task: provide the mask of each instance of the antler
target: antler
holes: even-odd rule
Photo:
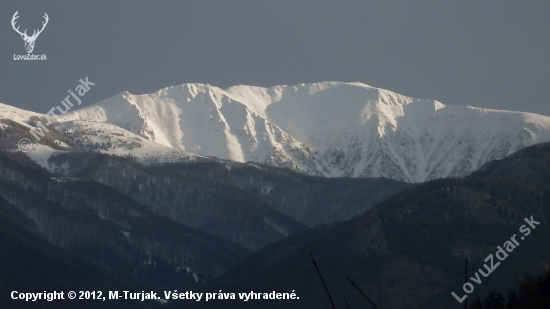
[[[19,31],[19,26],[15,27],[16,23],[16,19],[20,17],[19,15],[18,17],[18,11],[16,11],[13,16],[11,22],[13,29],[22,36],[27,36],[26,31],[24,32]]]
[[[33,30],[33,35],[30,37],[34,38],[36,37],[43,31],[47,24],[49,20],[48,14],[44,13],[46,15],[42,17],[45,18],[45,22],[42,22],[42,29],[38,30]]]

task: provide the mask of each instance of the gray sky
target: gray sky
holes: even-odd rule
[[[87,76],[96,84],[84,98],[84,105],[91,104],[125,90],[135,93],[148,93],[170,85],[195,82],[206,83],[224,88],[236,84],[266,86],[334,80],[339,81],[358,81],[418,98],[436,99],[447,105],[465,105],[532,112],[550,116],[550,1],[478,1],[409,1],[365,1],[281,0],[166,1],[0,1],[0,102],[39,112],[45,112],[65,98],[68,89],[74,89],[79,79]],[[19,9],[21,30],[40,28],[44,11],[50,16],[49,24],[36,42],[33,54],[47,54],[48,61],[15,61],[12,54],[25,54],[24,42],[10,25],[11,17]]]

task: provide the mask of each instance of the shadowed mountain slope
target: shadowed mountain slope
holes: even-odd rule
[[[514,235],[520,243],[499,266],[486,278],[481,275],[481,285],[470,281],[475,289],[469,299],[473,299],[476,295],[485,296],[490,290],[505,291],[516,282],[515,278],[528,270],[538,273],[542,261],[550,260],[550,211],[550,170],[550,145],[544,144],[530,147],[508,158],[488,164],[483,170],[466,179],[448,179],[431,181],[406,191],[381,203],[360,216],[336,225],[295,235],[267,247],[252,255],[237,267],[222,275],[209,289],[216,290],[247,292],[252,291],[295,291],[301,298],[296,301],[274,301],[207,304],[219,308],[319,308],[329,308],[330,304],[309,256],[312,252],[317,258],[319,266],[339,307],[344,308],[342,293],[347,295],[353,307],[366,306],[366,302],[345,278],[349,276],[359,284],[380,308],[450,308],[460,306],[450,292],[463,296],[464,258],[469,258],[469,275],[474,277],[479,268],[484,270],[484,260]],[[541,224],[527,234],[518,230],[532,217]]]

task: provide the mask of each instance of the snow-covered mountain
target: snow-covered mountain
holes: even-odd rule
[[[178,150],[242,162],[251,161],[289,168],[311,174],[332,177],[385,177],[412,182],[419,182],[431,179],[452,176],[464,176],[490,160],[502,158],[523,147],[550,140],[550,117],[526,113],[493,110],[464,106],[447,106],[437,101],[416,99],[359,83],[323,82],[319,83],[266,88],[247,86],[235,86],[224,90],[213,86],[201,84],[186,84],[166,88],[152,94],[134,95],[126,92],[66,115],[64,120],[110,123],[125,129],[150,141]]]
[[[20,109],[4,104],[0,104],[0,148],[16,150],[18,141],[22,138],[27,138],[33,143],[32,148],[25,154],[43,167],[50,170],[54,167],[49,164],[48,160],[54,153],[77,151],[91,151],[120,156],[131,156],[141,163],[145,164],[194,161],[200,158],[204,160],[208,159],[160,144],[151,141],[124,129],[108,123],[90,121],[70,120],[57,121],[54,117],[47,116],[37,113]],[[41,140],[37,142],[30,133],[31,128],[35,127],[38,121],[45,123],[51,123]]]
[[[66,115],[63,120],[104,122],[116,125],[159,144],[187,152],[241,162],[253,161],[280,167],[285,167],[315,175],[330,175],[330,166],[326,165],[322,157],[309,147],[287,133],[266,118],[265,113],[259,113],[260,108],[255,108],[248,106],[258,101],[243,102],[221,89],[207,85],[187,84],[182,86],[170,87],[153,94],[143,95],[133,95],[126,92],[88,107]]]

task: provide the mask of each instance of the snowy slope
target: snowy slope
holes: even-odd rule
[[[207,85],[188,84],[180,86],[166,88],[152,94],[142,95],[132,95],[126,92],[88,107],[66,115],[63,119],[105,122],[125,128],[156,143],[197,154],[217,157],[240,162],[254,161],[281,167],[286,167],[311,174],[322,175],[329,170],[329,166],[323,166],[324,160],[311,149],[285,132],[241,101],[233,99],[223,90]]]
[[[60,152],[75,151],[87,151],[98,152],[120,156],[132,156],[139,162],[146,164],[173,162],[186,162],[196,160],[199,156],[153,142],[143,137],[111,124],[93,121],[74,121],[67,119],[60,121],[44,115],[20,109],[0,103],[0,129],[8,133],[0,138],[9,138],[14,141],[7,143],[15,151],[18,139],[27,138],[33,143],[32,149],[25,154],[44,168],[53,169],[48,160],[53,155]],[[30,128],[35,126],[37,120],[43,123],[51,122],[48,133],[38,141],[29,133]],[[18,135],[13,137],[9,136],[14,134]],[[18,130],[12,130],[18,126]]]
[[[28,127],[27,122],[29,122],[32,117],[41,117],[41,114],[13,107],[9,105],[3,104],[0,103],[0,119],[8,119],[15,122],[20,123]]]
[[[415,99],[359,83],[323,82],[321,83],[271,87],[235,86],[224,90],[213,86],[201,84],[186,84],[165,88],[151,94],[135,95],[126,92],[63,116],[58,130],[65,136],[73,138],[78,134],[87,149],[97,150],[96,143],[106,152],[121,155],[131,155],[143,162],[156,162],[188,160],[194,157],[189,153],[243,162],[252,161],[328,177],[384,177],[411,182],[420,182],[436,178],[466,175],[490,160],[502,158],[523,147],[550,140],[550,118],[528,113],[490,110],[464,106],[446,106],[438,101]],[[24,122],[13,110],[11,116]]]
[[[488,161],[501,158],[523,147],[550,140],[550,117],[526,113],[491,110],[462,106],[446,106],[437,101],[415,99],[359,83],[325,82],[321,83],[265,88],[249,86],[236,86],[225,90],[205,84],[187,84],[165,88],[153,94],[133,95],[126,92],[70,114],[66,119],[104,122],[114,124],[152,141],[175,149],[242,162],[253,161],[329,177],[385,177],[412,182],[419,182],[431,179],[452,176],[464,176]]]

